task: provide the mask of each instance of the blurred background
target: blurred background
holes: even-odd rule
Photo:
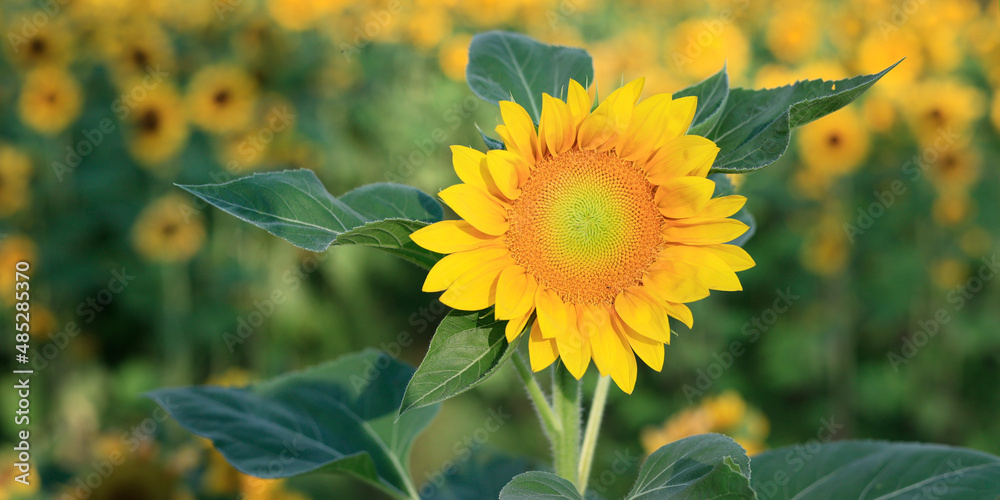
[[[470,36],[488,29],[515,29],[547,42],[586,47],[592,54],[601,96],[634,77],[646,76],[645,95],[675,91],[715,73],[727,62],[733,86],[771,87],[809,78],[833,79],[876,72],[905,57],[864,99],[795,132],[788,156],[762,172],[733,177],[760,226],[746,247],[758,264],[742,274],[744,293],[719,293],[694,305],[695,329],[679,325],[662,373],[641,369],[633,396],[612,391],[591,484],[608,499],[628,490],[644,454],[687,434],[717,431],[736,437],[751,453],[813,439],[872,438],[949,443],[1000,454],[1000,316],[997,259],[1000,228],[1000,98],[1000,19],[997,2],[969,0],[717,0],[694,2],[568,0],[364,1],[338,0],[52,0],[37,2],[7,0],[0,6],[0,317],[13,323],[13,263],[25,258],[32,263],[32,445],[37,474],[32,488],[11,489],[11,444],[0,449],[0,500],[33,498],[154,499],[280,499],[384,497],[348,479],[253,480],[236,473],[207,443],[183,431],[142,395],[155,387],[190,384],[243,385],[368,347],[383,349],[417,365],[445,308],[419,289],[425,272],[378,252],[348,246],[313,255],[200,203],[172,185],[221,182],[257,171],[312,168],[334,195],[373,181],[405,182],[432,193],[455,182],[448,145],[483,147],[475,125],[492,132],[499,109],[475,99],[463,81]],[[549,451],[516,376],[507,368],[474,391],[449,401],[416,446],[412,467],[423,496],[435,499],[452,468],[480,448],[520,453],[545,462]],[[0,385],[10,388],[14,341],[0,342]],[[0,420],[2,442],[15,438],[11,420]],[[13,391],[2,391],[4,410],[16,406]]]

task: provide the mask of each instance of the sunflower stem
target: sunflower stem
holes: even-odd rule
[[[602,376],[597,383],[586,426],[582,444],[578,472],[578,489],[581,494],[585,494],[590,474],[599,433],[611,380],[610,376]]]
[[[581,398],[580,383],[565,369],[557,365],[553,370],[553,380],[552,387],[554,411],[562,425],[562,431],[554,443],[553,449],[554,457],[554,467],[556,474],[570,481],[575,485],[579,482],[577,471],[579,456],[581,405]]]
[[[544,433],[553,444],[562,430],[561,423],[557,418],[547,398],[525,360],[520,353],[516,352],[512,358],[515,368],[523,383],[540,419]]]

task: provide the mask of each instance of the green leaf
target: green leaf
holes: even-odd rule
[[[756,495],[750,487],[750,462],[744,450],[729,437],[717,434],[704,434],[690,437],[665,445],[648,457],[640,470],[638,479],[626,499],[660,500],[677,499],[755,499]]]
[[[745,233],[728,243],[742,247],[756,232],[757,226],[755,219],[745,205],[731,217],[742,222],[750,227]],[[708,176],[716,185],[712,198],[735,194],[735,189],[731,181],[727,175],[722,173],[715,173]]]
[[[498,149],[502,150],[506,149],[504,144],[501,140],[493,138],[487,135],[477,124],[476,126],[484,142],[489,150],[494,150]]]
[[[862,94],[900,62],[880,72],[831,82],[822,80],[801,81],[794,84],[772,89],[753,90],[738,88],[731,91],[717,126],[704,136],[715,141],[721,150],[712,168],[712,172],[745,172],[762,168],[775,162],[787,149],[791,130],[835,111],[850,103]]]
[[[725,64],[719,72],[699,83],[684,89],[674,94],[674,99],[689,96],[696,96],[698,100],[696,112],[690,128],[687,134],[704,136],[715,127],[721,116],[729,95],[729,78]]]
[[[495,320],[491,314],[484,316],[482,311],[463,311],[453,310],[442,320],[431,341],[428,351],[406,389],[399,411],[400,416],[408,411],[438,402],[460,394],[483,382],[507,361],[515,350],[507,342],[505,336],[506,321]]]
[[[404,385],[413,373],[413,369],[379,351],[367,350],[304,371],[292,373],[247,388],[195,387],[161,389],[148,394],[186,429],[195,434],[210,439],[230,464],[242,473],[263,478],[289,477],[316,471],[350,474],[399,496],[414,495],[407,462],[414,439],[429,423],[439,410],[436,406],[413,411],[394,422]]]
[[[466,76],[469,87],[481,99],[495,104],[504,100],[512,100],[525,108],[535,123],[539,123],[542,107],[542,92],[565,100],[570,78],[586,87],[593,79],[594,71],[591,56],[583,49],[544,44],[521,34],[499,31],[490,31],[475,35],[470,45]]]
[[[468,455],[449,473],[447,469],[440,471],[446,475],[444,484],[440,484],[439,479],[433,475],[428,477],[429,482],[420,488],[421,500],[451,500],[496,499],[502,489],[514,476],[531,470],[531,463],[527,458],[513,456],[497,451],[483,448]]]
[[[832,500],[846,498],[892,500],[933,498],[943,500],[1000,498],[1000,457],[973,450],[934,444],[908,443],[894,443],[879,441],[844,441],[824,444],[815,443],[772,450],[754,457],[752,485],[761,498],[777,500],[788,499]]]
[[[316,252],[327,250],[328,246],[350,244],[380,248],[416,264],[428,268],[441,257],[418,246],[408,238],[415,230],[442,219],[444,210],[430,195],[408,186],[385,183],[367,185],[347,193],[339,199],[329,194],[311,170],[291,170],[286,171],[252,175],[221,184],[179,186],[215,206],[299,247]]]
[[[576,488],[570,481],[549,472],[531,471],[516,476],[501,490],[499,500],[528,500],[547,499],[556,500],[560,499],[567,500],[583,500],[584,497],[580,495]]]

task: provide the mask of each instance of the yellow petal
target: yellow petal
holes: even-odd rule
[[[567,101],[573,120],[573,128],[575,132],[580,123],[590,112],[592,101],[585,88],[579,83],[571,79],[569,85],[567,96]]]
[[[675,138],[665,142],[645,165],[647,176],[651,183],[659,185],[672,178],[691,175],[705,178],[720,149],[712,141],[703,137],[686,135]]]
[[[500,201],[478,188],[467,184],[459,184],[443,189],[438,196],[463,219],[470,223],[477,229],[485,233],[496,236],[504,234],[509,227],[507,219],[507,211]]]
[[[667,302],[663,304],[663,305],[668,315],[680,321],[688,327],[689,329],[693,327],[693,316],[690,310],[686,305],[677,303]],[[664,343],[669,344],[670,338],[668,334],[666,341]]]
[[[663,125],[669,120],[666,115],[670,108],[671,98],[670,94],[661,93],[641,101],[635,108],[627,131],[618,142],[616,149],[621,158],[632,161],[644,160],[648,159],[663,136],[664,130]]]
[[[615,330],[626,339],[629,345],[636,355],[652,368],[657,371],[661,371],[664,360],[664,350],[663,343],[641,335],[622,321],[616,314],[611,314],[611,323]]]
[[[667,312],[663,306],[663,302],[650,295],[640,287],[632,287],[623,291],[616,297],[614,305],[619,317],[629,326],[644,336],[668,344],[670,330]]]
[[[694,245],[709,245],[729,242],[743,234],[749,227],[742,222],[732,219],[715,219],[691,224],[666,222],[661,232],[666,241]]]
[[[743,196],[737,195],[730,195],[712,199],[708,202],[703,209],[692,217],[699,219],[712,219],[729,217],[737,213],[745,204],[747,199]]]
[[[532,119],[523,107],[511,101],[499,101],[502,119],[509,135],[509,141],[504,141],[508,144],[508,149],[514,148],[523,158],[537,162],[539,156],[538,139]]]
[[[519,187],[520,181],[520,175],[514,161],[510,161],[510,157],[499,154],[487,154],[486,159],[486,163],[489,174],[492,180],[501,194],[509,200],[514,200],[519,196],[521,191]],[[494,150],[490,153],[498,152],[502,152],[502,150]]]
[[[532,370],[536,372],[544,369],[553,363],[559,356],[555,339],[547,338],[543,335],[538,321],[536,320],[532,326],[529,338],[529,356]]]
[[[682,265],[688,268],[687,273],[693,273],[693,277],[703,285],[711,289],[725,291],[740,291],[742,287],[736,274],[727,263],[713,253],[700,247],[679,245],[665,248],[657,258],[670,262],[676,268],[683,269]],[[684,300],[670,300],[674,302],[689,302]]]
[[[496,241],[496,237],[479,231],[466,221],[458,220],[449,220],[435,223],[413,232],[410,236],[411,240],[423,248],[438,253],[447,254],[474,249]]]
[[[541,143],[540,147],[542,154],[558,155],[571,147],[575,138],[576,129],[573,125],[573,118],[569,107],[566,103],[543,92],[543,106],[539,126],[539,136]]]
[[[632,116],[632,112],[641,92],[644,82],[644,78],[639,78],[616,90],[591,113],[581,123],[578,135],[578,146],[583,149],[596,149],[601,147],[617,134],[621,133],[627,128]]]
[[[531,316],[531,312],[526,314],[509,320],[505,328],[505,333],[508,343],[513,342],[524,329]]]
[[[517,173],[517,187],[522,186],[528,179],[532,165],[528,164],[521,155],[512,151],[498,149],[487,152],[487,160],[488,164],[499,162],[503,162],[509,164],[512,169]]]
[[[569,372],[578,380],[584,375],[590,363],[591,355],[590,339],[582,335],[575,330],[556,337],[556,343],[559,355]]]
[[[444,304],[455,309],[470,311],[477,311],[494,305],[496,300],[496,286],[499,275],[504,267],[514,263],[510,258],[502,258],[491,262],[483,263],[455,280],[441,296],[439,300]]]
[[[701,247],[712,252],[718,257],[728,264],[733,271],[742,271],[751,268],[755,266],[755,262],[749,254],[742,248],[735,245],[719,244]]]
[[[668,218],[683,218],[699,215],[708,203],[715,189],[715,182],[703,177],[684,176],[667,180],[656,188],[655,200],[661,213]]]
[[[579,331],[591,339],[592,355],[595,364],[602,376],[611,374],[618,365],[625,363],[625,355],[623,347],[612,327],[609,313],[605,306],[579,305],[578,325]]]
[[[643,279],[643,283],[648,292],[664,301],[679,302],[683,303],[699,300],[709,295],[709,288],[697,280],[692,276],[677,269],[675,264],[671,262],[658,262],[648,270]]]
[[[659,147],[671,140],[686,134],[693,120],[697,106],[697,96],[688,96],[675,99],[669,103],[669,109],[665,114],[666,119],[659,125],[662,135],[656,146]]]
[[[423,292],[435,292],[445,290],[460,277],[483,263],[499,259],[509,254],[509,250],[501,244],[487,246],[469,251],[453,253],[442,258],[429,271],[422,288]]]
[[[486,166],[486,154],[474,149],[463,146],[455,145],[451,146],[453,166],[456,173],[463,183],[474,186],[486,192],[491,192],[491,182]]]
[[[521,301],[524,295],[527,284],[527,277],[523,268],[519,266],[508,266],[500,274],[497,286],[495,316],[497,319],[510,320],[518,315],[514,312]]]
[[[547,288],[539,287],[536,294],[536,308],[538,319],[541,324],[542,331],[550,338],[559,336],[568,331],[570,326],[569,315],[570,306],[564,303],[557,293],[552,290]]]

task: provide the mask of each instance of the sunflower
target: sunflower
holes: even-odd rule
[[[830,174],[846,174],[856,169],[866,157],[869,149],[869,138],[864,123],[853,108],[845,108],[815,121],[802,128],[797,138],[801,159],[808,168]]]
[[[714,19],[691,19],[680,24],[669,39],[665,52],[668,62],[672,63],[676,69],[690,80],[695,81],[706,78],[717,72],[725,63],[731,75],[741,75],[748,68],[751,57],[749,42],[739,27],[733,24],[724,24]]]
[[[976,88],[956,79],[944,79],[922,82],[913,86],[912,90],[904,95],[907,105],[902,108],[917,137],[925,147],[934,146],[934,141],[944,134],[954,134],[963,135],[970,130],[972,124],[984,114],[985,103],[982,93]]]
[[[20,26],[11,26],[8,31],[7,40],[7,48],[11,61],[23,67],[33,67],[43,65],[62,65],[68,63],[72,58],[73,32],[65,22],[54,21],[41,26],[36,26],[36,32],[30,37],[22,36]]]
[[[766,30],[766,41],[769,51],[778,59],[787,63],[793,63],[801,61],[814,54],[820,40],[821,31],[817,25],[818,16],[809,5],[805,4],[785,9],[780,9],[771,17]]]
[[[21,210],[27,205],[30,198],[29,184],[32,171],[32,165],[27,155],[12,146],[0,143],[0,216],[8,216]]]
[[[442,44],[438,54],[439,64],[444,74],[453,80],[458,81],[464,81],[468,59],[468,48],[471,41],[471,36],[467,34],[456,34]]]
[[[0,269],[4,270],[0,275],[0,302],[9,305],[15,303],[15,275],[12,271],[18,262],[25,261],[32,266],[36,266],[37,247],[31,239],[23,236],[13,235],[15,236],[4,236],[0,241]]]
[[[746,198],[734,195],[711,199],[716,184],[706,177],[719,149],[711,140],[686,134],[696,108],[695,96],[672,100],[670,94],[658,94],[638,103],[644,80],[640,78],[619,89],[591,112],[591,100],[582,85],[570,80],[567,101],[544,95],[538,132],[524,108],[510,101],[499,102],[503,123],[495,129],[509,149],[482,153],[463,146],[452,146],[454,167],[463,183],[444,189],[439,195],[463,220],[443,221],[414,232],[411,238],[421,247],[447,255],[429,271],[423,291],[445,291],[439,300],[458,310],[479,310],[494,306],[497,319],[508,320],[506,335],[512,342],[530,323],[529,350],[533,370],[543,370],[559,357],[576,379],[584,374],[592,357],[601,374],[609,374],[624,392],[632,392],[636,377],[635,354],[657,371],[663,367],[663,344],[670,342],[669,316],[691,327],[692,315],[685,303],[706,297],[710,290],[741,290],[735,271],[751,268],[755,263],[743,249],[727,243],[747,231],[747,225],[729,218],[743,206]]]
[[[175,53],[169,36],[159,24],[153,21],[145,20],[123,24],[121,28],[110,34],[111,39],[106,43],[105,53],[112,71],[120,82],[145,75],[153,71],[172,73],[175,63]]]
[[[35,131],[51,135],[61,131],[79,116],[81,109],[81,89],[71,74],[56,66],[42,66],[28,72],[22,85],[19,106],[20,119]]]
[[[766,449],[765,442],[770,430],[769,421],[761,411],[748,405],[737,391],[729,390],[717,396],[704,399],[698,406],[679,412],[666,421],[662,426],[645,428],[641,437],[642,446],[648,455],[665,445],[690,436],[712,432],[719,432],[731,437],[751,455],[759,453]]]
[[[167,195],[151,203],[139,216],[133,226],[133,244],[139,254],[150,261],[169,262],[179,262],[188,260],[201,248],[205,239],[205,228],[200,218],[195,214],[190,213],[188,201],[180,195]]]
[[[176,88],[167,81],[148,91],[145,98],[139,101],[126,117],[130,153],[142,166],[157,167],[175,157],[185,146],[189,133],[188,125],[181,97]],[[135,88],[136,84],[124,88]]]
[[[257,98],[257,84],[243,69],[236,66],[224,65],[217,65],[202,69],[193,77],[188,89],[187,102],[191,120],[200,127],[210,132],[221,133],[239,130],[247,126],[254,115]]]

